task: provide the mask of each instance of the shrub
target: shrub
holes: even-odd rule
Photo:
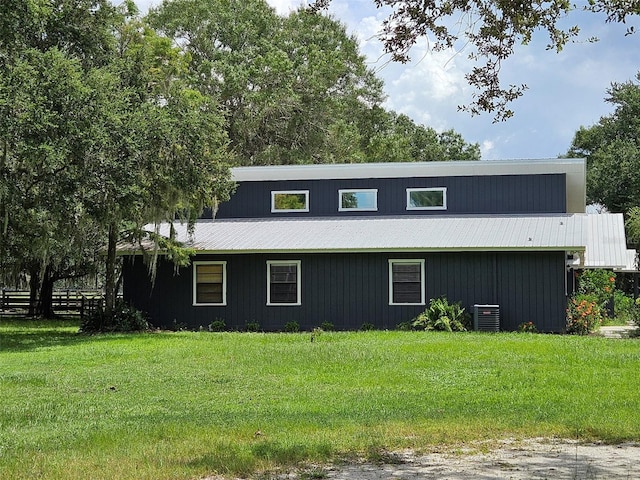
[[[461,305],[460,302],[450,304],[445,297],[435,299],[431,299],[428,308],[413,319],[412,326],[417,329],[443,331],[467,331],[470,327],[470,316]]]
[[[632,319],[637,326],[640,327],[640,297],[639,297],[637,298],[636,298],[634,303],[634,307],[632,311]]]
[[[414,330],[414,328],[412,322],[408,321],[404,322],[402,322],[398,324],[397,323],[396,329],[398,330],[405,331],[409,331]]]
[[[529,321],[530,322],[525,322],[520,324],[518,327],[518,332],[525,333],[537,333],[538,331],[536,326],[533,322]]]
[[[129,305],[122,300],[118,300],[115,306],[111,318],[108,318],[103,309],[100,307],[84,317],[79,328],[81,333],[96,333],[119,332],[138,332],[151,330],[149,324],[144,314],[139,310]]]
[[[247,322],[244,330],[247,332],[256,332],[260,331],[260,326],[259,322],[253,321],[251,322]]]
[[[375,329],[375,327],[372,323],[366,322],[362,324],[360,328],[361,331],[370,331]]]
[[[210,332],[221,332],[226,330],[226,324],[224,320],[222,319],[216,319],[210,324],[208,328]]]
[[[577,294],[570,298],[567,310],[567,319],[566,332],[570,334],[585,335],[591,333],[602,324],[603,317],[601,307],[598,302],[598,297],[594,295]]]
[[[621,290],[616,290],[614,296],[615,320],[622,324],[637,323],[638,318],[637,318],[640,313],[639,306],[637,306],[632,296],[624,294]]]
[[[331,331],[335,330],[335,327],[333,323],[329,322],[322,322],[320,328],[324,331]]]
[[[578,294],[591,296],[598,305],[603,315],[606,315],[606,307],[615,293],[615,273],[608,270],[595,269],[597,270],[586,270],[582,272],[578,278]]]
[[[292,322],[287,322],[284,327],[284,331],[290,333],[300,332],[300,327],[299,323],[295,321],[290,321]]]

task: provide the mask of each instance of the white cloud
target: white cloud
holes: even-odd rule
[[[480,145],[481,152],[482,158],[489,158],[492,154],[491,152],[494,150],[495,146],[493,141],[489,140],[484,140]]]
[[[277,13],[281,15],[286,15],[295,10],[301,5],[307,5],[303,0],[267,0],[267,3],[276,10]]]

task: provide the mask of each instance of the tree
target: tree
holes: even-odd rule
[[[232,147],[244,165],[315,163],[337,160],[344,161],[340,156],[347,153],[349,160],[358,160],[361,154],[344,149],[346,139],[357,138],[353,118],[382,101],[382,83],[365,64],[355,38],[348,36],[343,25],[327,17],[313,15],[303,9],[282,18],[263,0],[221,2],[217,0],[177,0],[163,3],[161,7],[150,14],[152,24],[178,43],[192,56],[191,71],[202,92],[219,98],[227,113],[227,129]]]
[[[15,280],[25,269],[29,274],[32,294],[31,313],[50,316],[53,281],[90,271],[90,264],[94,257],[90,252],[97,248],[94,226],[83,214],[75,186],[75,175],[71,167],[89,140],[82,132],[91,122],[90,93],[83,81],[84,72],[79,61],[69,58],[56,48],[43,52],[31,48],[22,52],[21,57],[3,69],[4,74],[0,78],[0,110],[3,120],[0,124],[0,139],[3,149],[0,165],[0,214],[2,218],[2,232],[0,242],[2,277]]]
[[[105,291],[105,313],[108,322],[114,306],[116,294],[116,246],[124,230],[139,241],[146,233],[142,228],[146,224],[172,223],[177,216],[192,224],[204,208],[227,199],[231,188],[227,139],[216,102],[189,86],[186,76],[188,61],[166,38],[159,37],[130,10],[124,22],[116,32],[118,50],[108,67],[93,72],[89,79],[99,107],[89,132],[95,143],[87,152],[79,172],[85,177],[83,203],[89,215],[102,225],[106,238]],[[189,259],[179,255],[173,259],[181,262]]]
[[[576,133],[570,149],[567,155],[571,157],[587,157],[587,201],[605,206],[611,212],[626,212],[635,207],[640,206],[640,136],[640,72],[635,80],[623,83],[613,83],[608,92],[607,102],[615,106],[614,112],[610,115],[601,118],[597,124],[587,128],[581,127]]]
[[[217,102],[190,87],[186,74],[188,59],[165,38],[159,37],[138,18],[133,3],[127,2],[111,24],[102,26],[111,36],[105,47],[106,56],[95,62],[87,60],[95,57],[91,46],[77,54],[63,39],[56,46],[20,47],[2,50],[0,85],[0,141],[3,147],[0,162],[0,213],[3,221],[0,248],[3,277],[30,273],[33,296],[40,284],[40,303],[46,302],[55,281],[63,275],[81,275],[104,253],[106,321],[110,318],[116,293],[116,244],[125,235],[138,240],[150,233],[152,239],[169,248],[168,253],[177,262],[189,261],[170,239],[162,239],[142,226],[172,220],[178,217],[192,223],[204,207],[226,199],[230,190],[227,142]],[[34,17],[29,25],[42,23],[39,14],[51,3],[32,1]],[[64,11],[65,5],[74,5],[73,1],[60,0],[53,11]],[[89,8],[98,3],[77,1],[77,8]],[[50,314],[45,305],[39,313]]]
[[[536,31],[544,31],[548,36],[547,48],[560,52],[567,43],[579,35],[579,27],[562,28],[561,20],[577,6],[567,0],[498,1],[487,0],[373,0],[378,8],[388,7],[392,9],[379,34],[386,52],[390,54],[394,61],[404,62],[408,61],[411,49],[421,37],[428,37],[432,51],[448,50],[460,43],[469,51],[468,57],[478,64],[466,75],[467,82],[477,90],[474,100],[468,105],[460,107],[474,115],[483,112],[494,113],[494,121],[506,120],[514,114],[508,107],[510,102],[520,97],[526,89],[526,84],[503,86],[500,81],[501,63],[513,55],[515,44],[528,44]],[[589,0],[583,10],[606,14],[607,22],[625,23],[629,17],[640,14],[640,3],[636,0]],[[316,0],[310,8],[315,12],[327,7],[331,0]],[[630,26],[626,33],[634,33],[634,27]]]
[[[461,135],[451,130],[438,133],[434,129],[417,124],[406,115],[389,112],[379,118],[374,132],[368,139],[368,143],[365,147],[367,161],[389,161],[394,162],[476,160],[480,160],[480,149],[478,144],[469,144],[465,142]]]

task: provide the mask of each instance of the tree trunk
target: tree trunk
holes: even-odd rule
[[[116,248],[118,237],[118,229],[117,224],[112,223],[109,228],[108,238],[107,255],[105,269],[105,305],[104,309],[105,317],[105,327],[111,326],[115,303],[116,293],[116,280],[115,276],[116,264]]]
[[[38,300],[38,295],[40,288],[40,266],[36,264],[32,264],[29,269],[29,280],[30,294],[29,303],[28,316],[33,317],[36,315]]]
[[[53,308],[53,289],[55,281],[52,274],[52,268],[48,265],[45,269],[44,275],[41,282],[40,289],[40,293],[37,304],[36,311],[36,315],[46,318],[54,318],[55,314]]]

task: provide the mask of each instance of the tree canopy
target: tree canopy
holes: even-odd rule
[[[242,165],[313,163],[479,159],[479,146],[466,144],[461,136],[452,131],[440,134],[426,127],[415,125],[408,117],[383,110],[383,83],[367,66],[355,38],[347,34],[345,26],[329,16],[313,14],[303,8],[281,17],[263,0],[221,2],[217,0],[173,0],[164,2],[150,13],[151,24],[178,44],[191,56],[190,71],[200,91],[219,99],[225,110],[231,146]]]
[[[635,80],[622,83],[613,83],[607,94],[606,101],[614,106],[613,113],[600,119],[598,123],[590,127],[581,127],[575,134],[568,156],[575,157],[587,157],[587,201],[601,205],[613,212],[628,212],[631,208],[640,206],[640,75],[639,72]]]
[[[391,12],[384,22],[379,37],[394,61],[407,62],[410,57],[411,48],[422,38],[428,38],[430,47],[434,52],[458,47],[468,52],[468,57],[477,64],[466,75],[467,82],[477,90],[471,103],[459,107],[474,115],[484,112],[493,113],[495,122],[505,120],[514,114],[509,107],[510,102],[520,97],[527,88],[525,84],[504,86],[499,78],[503,62],[514,54],[516,44],[529,44],[535,32],[540,31],[548,37],[547,49],[559,52],[580,34],[579,26],[563,27],[562,22],[571,11],[580,8],[590,12],[604,14],[607,22],[625,23],[640,14],[640,3],[636,0],[590,0],[583,6],[579,6],[568,0],[533,0],[529,1],[513,0],[500,1],[492,0],[372,0],[378,8],[389,7]],[[326,8],[332,0],[316,0],[310,7],[313,12]],[[627,34],[635,33],[634,26],[628,26]]]
[[[32,283],[39,282],[50,289],[53,282],[64,274],[63,267],[70,267],[74,276],[84,273],[80,263],[101,256],[105,262],[106,311],[113,309],[116,286],[116,243],[126,234],[140,239],[145,224],[172,221],[178,216],[193,222],[202,209],[227,198],[231,188],[228,165],[230,158],[218,103],[189,86],[186,64],[188,59],[165,38],[159,37],[138,18],[133,3],[129,2],[108,18],[110,23],[101,26],[112,35],[104,46],[106,57],[74,54],[76,44],[68,45],[64,40],[53,46],[26,45],[4,50],[0,86],[0,141],[2,145],[0,194],[3,225],[0,246],[2,253],[2,273],[27,271]],[[86,15],[78,15],[80,24],[64,24],[70,31],[87,28]],[[47,23],[34,18],[33,22],[47,27]],[[46,37],[50,34],[44,29],[38,37]]]

